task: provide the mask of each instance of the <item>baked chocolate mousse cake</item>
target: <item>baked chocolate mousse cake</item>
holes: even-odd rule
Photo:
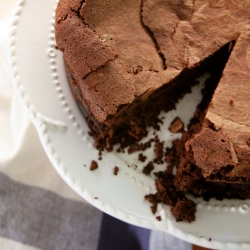
[[[111,151],[114,145],[118,143],[123,147],[140,140],[147,135],[149,126],[157,127],[159,113],[163,110],[167,112],[175,108],[176,103],[188,92],[195,83],[194,79],[206,72],[211,72],[211,77],[203,91],[203,99],[190,123],[188,131],[183,131],[182,139],[175,141],[171,152],[176,159],[178,169],[175,178],[167,172],[157,174],[158,193],[147,197],[154,205],[160,202],[171,204],[173,213],[178,220],[193,221],[195,208],[182,194],[188,192],[206,199],[211,197],[222,198],[250,198],[250,62],[250,0],[184,0],[180,1],[170,0],[108,0],[60,0],[56,10],[56,21],[55,30],[57,46],[62,52],[67,73],[75,99],[86,114],[86,118],[97,148]],[[165,199],[170,190],[177,194],[173,200]],[[180,215],[185,209],[191,211],[189,218]],[[171,188],[165,183],[171,179]]]

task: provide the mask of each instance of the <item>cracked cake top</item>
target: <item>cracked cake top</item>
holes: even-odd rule
[[[129,0],[125,1],[117,0],[108,1],[100,0],[91,1],[77,0],[60,0],[56,12],[56,38],[58,47],[63,53],[66,66],[72,77],[80,86],[82,96],[88,108],[98,122],[104,122],[109,115],[115,115],[120,106],[132,103],[137,98],[145,99],[155,90],[175,77],[185,68],[191,68],[215,52],[221,47],[232,40],[237,40],[245,31],[250,24],[250,2],[239,0],[206,1],[200,0],[184,0],[180,1],[166,0]]]

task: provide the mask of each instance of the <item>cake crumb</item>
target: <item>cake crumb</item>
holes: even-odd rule
[[[181,119],[177,116],[171,123],[169,127],[169,131],[172,133],[178,133],[182,132],[184,128],[184,124]]]
[[[98,197],[93,198],[96,199],[98,199]]]
[[[91,172],[92,171],[96,170],[98,167],[98,163],[94,160],[92,160],[90,168]]]
[[[116,151],[119,153],[125,153],[124,148],[123,148],[120,146]]]
[[[161,221],[162,220],[161,216],[158,216],[155,218],[159,221]]]
[[[117,175],[119,171],[119,167],[115,166],[114,169],[114,175]]]
[[[102,150],[99,150],[98,155],[99,156],[98,160],[102,160]]]
[[[163,203],[171,206],[171,211],[177,221],[182,221],[191,222],[195,220],[196,203],[189,199],[185,197],[184,193],[178,191],[174,184],[175,178],[173,174],[169,174],[163,170],[159,172],[155,173],[156,177],[155,184],[157,191],[155,194],[150,194],[143,197],[152,204],[151,209],[154,215],[156,211],[158,203]]]
[[[157,211],[157,205],[153,205],[150,207],[153,214],[155,214]]]
[[[152,205],[150,207],[151,210],[154,215],[157,211],[157,203],[158,203],[157,199],[156,194],[148,194],[144,196],[145,200],[149,201]]]
[[[144,161],[148,158],[146,156],[141,153],[138,155],[138,160],[142,162],[146,162]]]
[[[158,136],[156,136],[155,139],[154,151],[155,155],[154,163],[158,164],[162,164],[163,162],[162,157],[163,159],[164,153],[164,142],[159,140]]]
[[[131,154],[138,151],[144,151],[149,148],[150,148],[152,143],[155,140],[153,139],[149,139],[147,142],[143,143],[135,143],[130,145],[127,152],[129,153],[127,154]]]
[[[176,206],[171,207],[171,211],[175,217],[177,222],[180,221],[185,221],[190,223],[195,220],[196,207],[196,203],[191,200],[179,199],[178,199],[175,205]]]
[[[211,238],[209,238],[209,241],[211,241]]]
[[[152,171],[154,168],[153,162],[151,161],[144,167],[142,172],[146,175],[150,175]]]
[[[135,143],[136,144],[131,144],[128,149],[128,154],[131,154],[139,150],[139,145]]]

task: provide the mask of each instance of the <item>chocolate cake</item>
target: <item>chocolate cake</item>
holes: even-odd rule
[[[181,141],[176,143],[177,148],[181,149],[177,157],[180,158],[180,162],[176,182],[177,189],[187,192],[191,192],[197,195],[202,195],[207,198],[216,196],[218,199],[225,198],[250,198],[250,148],[249,144],[250,132],[250,80],[249,82],[250,70],[249,58],[250,50],[250,31],[242,35],[238,38],[227,64],[224,70],[223,75],[216,89],[209,106],[198,120],[197,124],[191,126],[187,134]],[[198,180],[196,171],[199,171],[200,180]],[[195,187],[198,182],[203,184]],[[181,148],[181,144],[186,146]]]
[[[189,192],[198,196],[222,198],[250,198],[250,120],[250,79],[250,11],[250,2],[246,0],[184,0],[180,1],[170,0],[107,0],[60,0],[57,7],[55,31],[57,46],[63,53],[66,69],[74,96],[77,101],[86,114],[86,118],[97,148],[111,151],[114,145],[118,143],[123,147],[130,145],[138,141],[147,135],[149,126],[157,127],[159,114],[162,110],[167,111],[174,109],[177,103],[191,88],[195,83],[194,79],[206,72],[211,72],[211,80],[207,82],[203,93],[204,97],[187,131],[183,131],[182,139],[174,142],[174,150],[171,151],[177,160],[178,172],[172,183],[176,193]],[[174,215],[181,220],[193,221],[194,205],[184,198],[176,199],[172,210]],[[177,212],[188,208],[192,211],[188,220]],[[155,200],[151,197],[152,202],[160,202],[160,200]],[[163,175],[159,175],[162,181]]]

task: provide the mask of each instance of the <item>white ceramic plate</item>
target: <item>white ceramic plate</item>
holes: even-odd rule
[[[212,200],[207,203],[201,199],[197,199],[197,219],[194,223],[176,222],[167,205],[159,205],[156,216],[151,213],[150,204],[143,199],[144,195],[155,191],[154,179],[141,173],[142,167],[146,164],[138,163],[136,154],[129,155],[116,153],[104,153],[102,160],[98,161],[99,168],[93,172],[89,171],[90,162],[94,159],[98,160],[98,152],[93,146],[93,140],[88,135],[88,127],[74,100],[66,77],[61,53],[55,49],[54,28],[54,13],[57,1],[22,0],[17,3],[14,14],[11,30],[10,59],[13,72],[13,84],[16,91],[37,129],[40,139],[49,158],[61,177],[80,195],[94,206],[107,213],[126,222],[146,228],[164,231],[195,244],[211,248],[224,249],[250,249],[250,201],[228,200],[220,201]],[[178,114],[186,124],[194,111],[195,105],[200,99],[199,88],[195,88],[192,95],[186,96],[182,102],[178,105],[178,109],[165,115],[165,121],[159,134],[160,138],[165,140],[165,146],[170,145],[172,139],[179,135],[171,135],[167,129],[170,122]],[[115,166],[119,167],[119,172],[116,177],[113,172]],[[152,149],[147,152],[148,160],[152,155]],[[158,215],[162,217],[161,221],[155,220]],[[158,166],[157,170],[161,169],[165,166]],[[151,136],[154,131],[150,131]]]

